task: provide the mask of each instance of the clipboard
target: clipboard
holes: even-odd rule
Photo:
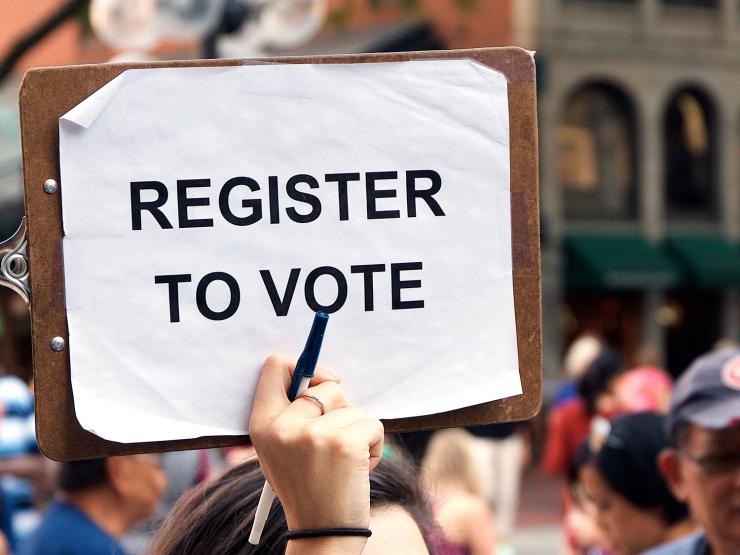
[[[0,245],[0,256],[7,265],[11,256],[15,261],[12,288],[30,298],[34,384],[36,403],[36,432],[41,451],[50,458],[64,461],[141,453],[235,446],[248,442],[248,436],[213,436],[182,440],[122,444],[106,440],[84,430],[76,419],[70,376],[69,352],[65,347],[69,332],[66,314],[62,249],[63,227],[61,213],[58,121],[61,116],[125,70],[136,68],[244,66],[245,60],[219,60],[105,64],[33,69],[26,74],[20,89],[20,109],[26,216],[22,225],[14,237]],[[516,47],[442,51],[255,59],[245,63],[317,64],[398,62],[416,60],[471,59],[500,71],[507,77],[510,121],[510,169],[513,276],[518,353],[523,394],[491,402],[437,414],[383,421],[387,432],[412,431],[523,420],[533,417],[540,410],[542,394],[542,358],[537,139],[535,73],[534,61],[531,53]]]

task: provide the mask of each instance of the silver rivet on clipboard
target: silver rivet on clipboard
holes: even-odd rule
[[[45,192],[49,194],[53,194],[57,191],[58,187],[58,182],[52,178],[48,178],[44,183],[43,188]]]
[[[63,350],[65,345],[65,342],[63,338],[59,336],[55,336],[51,341],[50,345],[52,350],[57,352]]]

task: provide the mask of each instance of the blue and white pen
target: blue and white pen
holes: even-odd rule
[[[288,398],[291,402],[308,388],[311,378],[313,377],[329,317],[326,312],[316,312],[310,332],[303,351],[298,360],[292,378],[290,388],[288,392]],[[254,546],[259,544],[265,523],[268,517],[275,494],[270,485],[265,481],[256,511],[248,542]]]

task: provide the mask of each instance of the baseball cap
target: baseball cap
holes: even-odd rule
[[[678,429],[682,425],[688,423],[711,429],[721,429],[740,424],[740,349],[734,348],[706,354],[695,360],[676,382],[671,400],[668,417],[668,428],[671,439],[675,442]]]

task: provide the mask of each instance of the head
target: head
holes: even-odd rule
[[[621,410],[613,387],[616,379],[623,369],[621,358],[617,352],[612,349],[603,349],[592,362],[585,373],[578,382],[578,391],[590,414],[600,414],[608,417],[612,416]]]
[[[673,383],[671,376],[661,369],[653,366],[641,366],[620,374],[614,381],[614,390],[621,406],[628,412],[652,411],[665,414],[668,410]]]
[[[668,426],[671,446],[660,455],[660,468],[676,496],[689,504],[692,515],[705,532],[715,553],[728,553],[740,551],[740,349],[732,349],[708,354],[696,360],[677,381],[670,406]]]
[[[260,545],[252,546],[248,540],[264,481],[258,462],[255,458],[232,469],[214,480],[203,483],[181,497],[168,515],[155,540],[151,553],[157,555],[173,555],[183,553],[210,553],[214,555],[235,555],[284,553],[286,545],[287,524],[281,507],[277,499],[273,504],[264,528]],[[429,553],[425,538],[432,521],[411,469],[402,462],[382,460],[370,474],[370,528],[373,532],[363,553],[374,554],[387,553],[390,545],[398,552],[413,554]]]
[[[585,334],[580,336],[571,343],[566,352],[563,365],[566,376],[572,379],[579,379],[588,369],[591,364],[603,348],[602,342],[596,337],[592,335]]]
[[[159,455],[142,454],[62,463],[58,476],[58,485],[64,496],[68,501],[85,507],[110,505],[115,506],[118,513],[116,517],[121,523],[123,529],[127,529],[139,522],[153,516],[167,483],[164,471],[159,467]]]
[[[476,495],[480,495],[480,486],[474,463],[469,454],[470,435],[461,429],[446,429],[434,433],[429,443],[424,457],[421,464],[421,476],[422,482],[429,491],[451,486],[458,487],[469,493]]]
[[[657,459],[659,454],[667,445],[667,439],[664,432],[665,418],[655,413],[648,412],[621,416],[612,421],[610,430],[600,445],[596,445],[580,468],[579,479],[584,492],[593,505],[596,520],[614,550],[621,555],[636,554],[666,541],[671,527],[688,519],[688,508],[673,496],[658,470]]]

